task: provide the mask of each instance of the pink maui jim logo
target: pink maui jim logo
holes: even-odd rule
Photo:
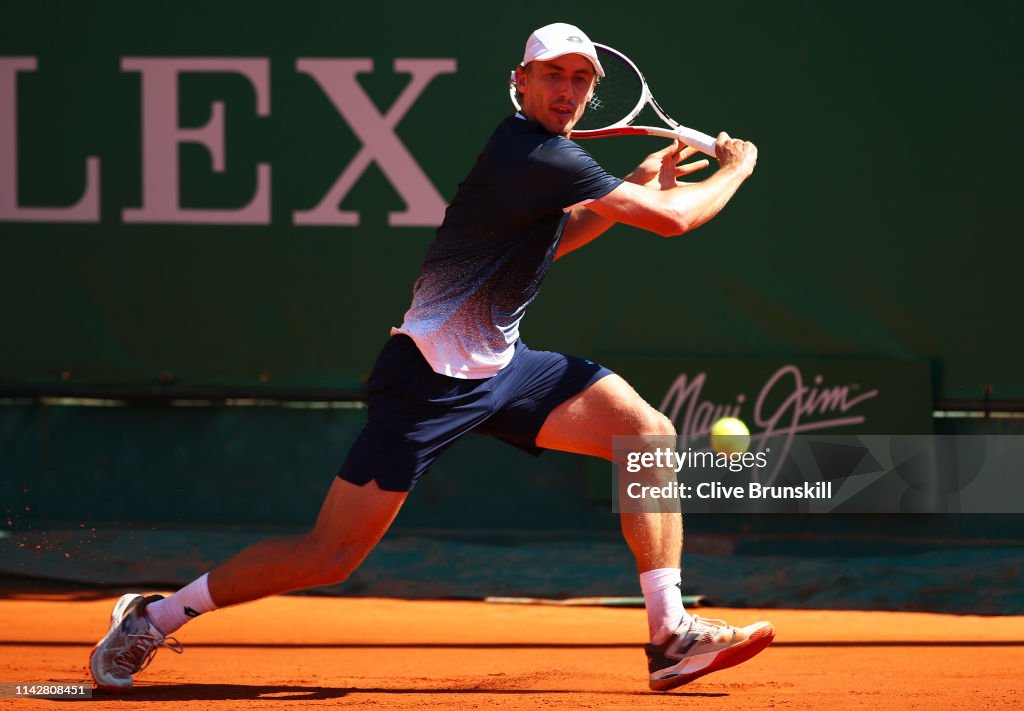
[[[879,395],[878,389],[855,393],[860,388],[853,384],[824,386],[824,377],[818,373],[808,384],[798,366],[790,364],[780,368],[766,380],[759,392],[749,413],[743,411],[748,399],[746,393],[738,394],[734,403],[718,403],[702,398],[702,391],[707,379],[705,371],[691,378],[685,373],[678,376],[664,396],[658,408],[677,426],[678,446],[682,451],[688,448],[692,439],[707,438],[714,422],[724,417],[739,418],[750,424],[752,449],[762,452],[768,439],[783,437],[782,451],[775,451],[772,458],[780,464],[784,461],[796,434],[863,424],[866,418],[855,411],[858,405]],[[777,406],[768,404],[778,402]]]

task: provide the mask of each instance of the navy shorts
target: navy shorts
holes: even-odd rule
[[[522,341],[517,342],[511,362],[494,376],[483,379],[459,379],[433,372],[412,339],[401,333],[390,337],[378,357],[370,377],[367,390],[368,422],[358,436],[337,476],[360,487],[373,479],[385,491],[409,491],[441,453],[469,431],[494,436],[537,456],[543,451],[534,441],[551,410],[613,371],[590,361],[552,352],[530,350]]]

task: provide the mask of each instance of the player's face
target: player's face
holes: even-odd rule
[[[533,61],[525,69],[517,68],[517,88],[523,96],[522,103],[523,114],[541,124],[551,133],[568,135],[582,115],[594,88],[596,73],[590,61],[582,55],[570,54],[547,61]]]

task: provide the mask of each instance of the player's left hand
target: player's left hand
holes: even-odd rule
[[[679,184],[676,180],[708,167],[710,163],[708,159],[703,159],[689,163],[683,162],[695,155],[698,151],[677,140],[670,144],[665,148],[649,155],[625,178],[630,182],[662,190],[674,187]]]

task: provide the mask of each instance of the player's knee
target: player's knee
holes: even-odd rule
[[[343,560],[325,558],[317,560],[307,568],[303,587],[316,587],[340,584],[346,581],[353,571],[355,566],[345,565]]]
[[[650,437],[655,438],[676,435],[676,430],[671,420],[662,413],[652,408],[646,408],[633,422],[636,431],[630,434],[642,437]]]
[[[334,541],[326,542],[312,534],[307,539],[308,543],[304,552],[305,563],[303,570],[306,587],[340,584],[345,581],[365,558],[372,546],[361,541],[341,542]]]
[[[631,437],[629,449],[636,452],[655,451],[670,447],[675,445],[676,430],[671,420],[663,414],[652,408],[647,408],[630,420],[631,431],[621,433]]]
[[[672,421],[662,413],[652,408],[647,414],[643,427],[643,433],[656,436],[676,436],[676,430]]]
[[[333,585],[337,585],[346,581],[352,573],[354,568],[341,565],[335,565],[322,567],[315,577],[316,581],[314,587]]]

